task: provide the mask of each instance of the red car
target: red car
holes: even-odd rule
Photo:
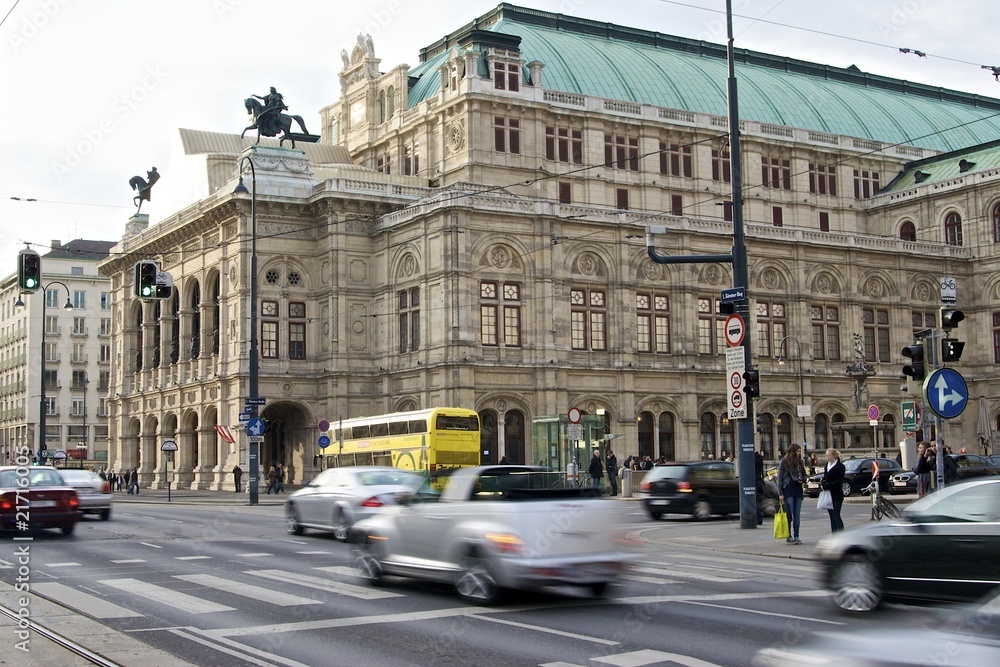
[[[55,468],[38,466],[19,468],[12,466],[1,466],[0,471],[0,530],[33,530],[47,528],[59,528],[64,535],[71,535],[82,515],[79,509],[79,500],[76,492],[72,487],[68,487]]]

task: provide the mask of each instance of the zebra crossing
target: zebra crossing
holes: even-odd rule
[[[616,667],[651,667],[656,664],[665,667],[721,667],[721,666],[696,658],[679,654],[649,649],[644,649],[622,653],[598,656],[590,658],[589,662]],[[540,663],[539,667],[584,667],[575,663],[561,662]]]
[[[640,560],[633,563],[628,573],[623,576],[623,580],[644,584],[665,585],[691,584],[700,582],[716,584],[726,584],[764,577],[774,577],[784,579],[800,579],[811,580],[815,578],[815,568],[808,564],[802,564],[779,562],[766,562],[720,557],[683,558],[672,556],[669,561]]]

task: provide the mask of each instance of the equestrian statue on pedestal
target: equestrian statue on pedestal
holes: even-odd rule
[[[270,87],[269,93],[263,96],[253,94],[244,101],[246,112],[251,115],[252,124],[246,127],[241,135],[241,140],[247,131],[253,129],[257,129],[257,144],[261,136],[270,137],[281,135],[279,146],[289,139],[294,149],[296,140],[304,142],[317,143],[321,136],[309,134],[301,116],[282,113],[288,109],[284,102],[282,94],[277,92],[274,87]],[[303,132],[299,133],[291,132],[293,119]]]
[[[134,198],[133,202],[137,207],[136,215],[139,215],[143,201],[150,201],[151,197],[151,190],[154,184],[159,180],[160,176],[155,165],[151,170],[147,172],[147,178],[145,179],[138,175],[134,176],[129,180],[129,184],[133,190],[139,192]]]

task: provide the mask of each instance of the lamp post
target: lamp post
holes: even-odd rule
[[[784,349],[785,341],[794,341],[797,349],[797,369],[799,386],[800,402],[797,410],[799,413],[802,432],[802,441],[803,453],[805,453],[807,442],[806,424],[804,410],[805,403],[804,396],[804,377],[803,373],[801,345],[798,339],[792,336],[785,336],[779,343],[779,349]],[[786,355],[782,354],[779,358],[779,365],[785,364]]]
[[[58,281],[53,281],[42,287],[41,347],[40,362],[40,398],[38,454],[39,458],[43,458],[42,452],[47,451],[45,438],[46,424],[46,411],[47,407],[45,379],[46,349],[46,317],[48,294],[49,288],[54,285],[61,286],[66,290],[67,298],[63,308],[71,311],[74,307],[70,299],[70,289],[65,283]],[[16,307],[24,307],[24,302],[19,294],[18,300],[14,303]],[[39,463],[45,463],[41,459]]]
[[[250,278],[250,333],[248,402],[251,414],[257,417],[258,379],[259,374],[258,361],[257,304],[258,298],[256,186],[256,179],[254,162],[249,155],[243,155],[238,162],[239,181],[233,194],[251,194],[251,255]],[[249,502],[252,506],[259,503],[259,442],[250,441],[248,452],[249,476]],[[244,183],[243,172],[245,164],[250,166],[252,192],[247,189]]]

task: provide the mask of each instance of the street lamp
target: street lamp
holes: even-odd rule
[[[798,339],[792,336],[786,336],[779,342],[778,346],[780,350],[784,350],[785,342],[789,340],[794,341],[797,349],[797,357],[800,403],[797,409],[799,413],[801,424],[803,453],[805,453],[807,442],[805,414],[804,385],[804,380],[802,364],[802,355],[800,343]],[[783,352],[779,358],[779,365],[784,365],[786,358]]]
[[[249,363],[249,395],[250,411],[253,416],[257,416],[258,380],[259,373],[258,364],[257,305],[258,298],[257,248],[256,179],[254,161],[247,155],[243,155],[238,162],[239,181],[233,194],[251,195],[251,255],[250,278],[250,340]],[[249,501],[252,506],[259,503],[259,443],[252,440],[249,444],[248,460],[249,466]],[[252,192],[247,189],[243,177],[244,164],[250,165]]]
[[[41,339],[40,370],[40,399],[38,457],[42,459],[42,452],[46,450],[45,432],[46,428],[46,411],[47,407],[46,396],[45,375],[46,353],[46,314],[49,288],[54,285],[63,287],[67,294],[67,300],[63,307],[66,310],[72,310],[74,307],[70,299],[70,289],[65,283],[58,281],[52,281],[42,288],[42,296]],[[15,304],[16,308],[25,306],[20,294]]]

